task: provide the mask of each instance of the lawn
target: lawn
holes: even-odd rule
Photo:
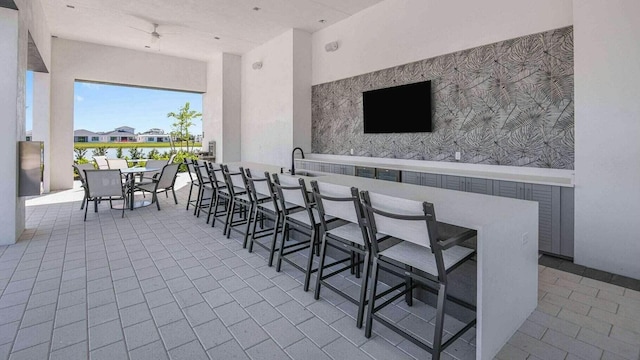
[[[168,143],[148,142],[125,142],[121,143],[111,142],[74,142],[74,148],[78,148],[82,149],[91,148],[101,147],[112,148],[135,148],[133,147],[142,148],[170,148],[172,144]],[[189,142],[189,148],[195,147],[197,148],[201,147],[201,143],[197,143]],[[187,143],[185,142],[179,143],[175,142],[175,147],[186,147]]]

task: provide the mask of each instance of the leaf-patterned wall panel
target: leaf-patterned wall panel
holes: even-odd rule
[[[317,85],[312,87],[312,149],[314,153],[346,155],[353,149],[355,155],[362,156],[444,161],[454,161],[455,151],[462,151],[461,162],[566,169],[574,169],[574,101],[573,68],[573,28],[566,27],[415,62],[354,77]],[[431,79],[432,94],[433,128],[431,133],[397,134],[364,134],[362,92],[370,90],[418,82]]]

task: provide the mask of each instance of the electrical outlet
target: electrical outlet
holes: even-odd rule
[[[528,233],[524,233],[522,236],[522,246],[525,246],[529,241],[529,235]]]
[[[455,160],[458,161],[461,159],[461,153],[460,151],[456,151],[455,154]]]

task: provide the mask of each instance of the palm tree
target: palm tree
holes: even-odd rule
[[[171,117],[177,120],[172,125],[175,133],[179,136],[181,140],[184,139],[186,140],[186,149],[189,153],[189,128],[193,126],[193,120],[201,118],[202,114],[194,110],[190,110],[190,103],[186,102],[184,106],[179,109],[178,113],[171,112],[167,114],[167,117]]]

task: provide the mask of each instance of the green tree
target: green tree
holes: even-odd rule
[[[180,108],[177,113],[171,112],[167,114],[167,117],[176,119],[172,126],[174,132],[181,141],[186,141],[186,151],[189,152],[189,137],[190,139],[189,128],[195,125],[194,124],[193,121],[198,119],[202,117],[202,113],[190,109],[190,103],[186,102],[184,106]]]
[[[121,149],[120,147],[116,149],[116,157],[119,159],[123,158],[123,152],[122,147]]]

